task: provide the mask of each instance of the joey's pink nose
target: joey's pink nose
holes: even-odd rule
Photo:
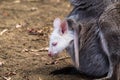
[[[51,53],[50,55],[49,53],[48,56],[52,57]]]
[[[52,57],[52,52],[50,52],[49,51],[48,56]]]

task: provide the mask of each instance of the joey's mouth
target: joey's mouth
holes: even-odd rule
[[[49,51],[48,56],[53,57],[58,55],[58,53],[54,53],[50,52]]]

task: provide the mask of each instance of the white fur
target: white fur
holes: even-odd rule
[[[58,26],[60,26],[61,22],[60,18],[56,18],[53,23],[54,29],[59,29]]]
[[[57,28],[55,27],[50,37],[49,51],[49,53],[50,51],[52,55],[55,55],[59,53],[64,50],[64,49],[68,47],[69,43],[73,40],[74,36],[73,35],[73,31],[67,30],[67,32],[63,34],[60,33],[60,29],[58,26]],[[56,46],[52,46],[52,42],[53,43],[56,42],[57,42],[57,45]]]

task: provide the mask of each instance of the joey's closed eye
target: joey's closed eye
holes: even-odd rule
[[[52,45],[52,46],[56,46],[57,44],[57,42],[53,42]]]

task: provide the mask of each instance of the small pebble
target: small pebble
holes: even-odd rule
[[[0,67],[3,66],[4,62],[0,62]]]

